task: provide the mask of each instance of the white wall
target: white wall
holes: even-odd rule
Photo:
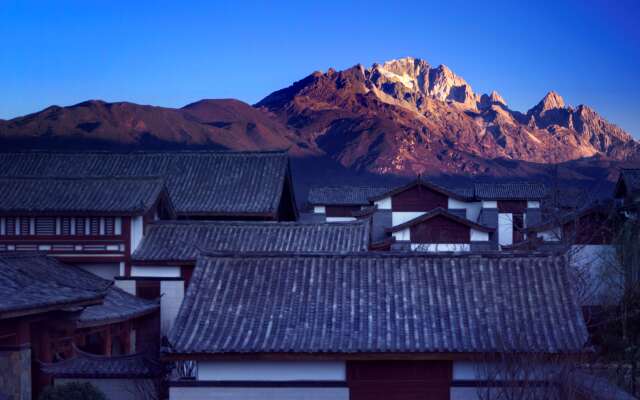
[[[511,213],[498,213],[498,239],[500,245],[509,245],[513,244],[513,218]]]
[[[394,212],[396,211],[392,212],[392,226],[396,226],[425,214],[427,212]]]
[[[142,239],[144,231],[143,220],[142,216],[131,217],[131,244],[130,242],[131,253],[133,253],[137,248],[139,244]]]
[[[172,400],[349,400],[349,391],[347,387],[341,388],[295,387],[297,388],[259,388],[253,387],[249,388],[219,387],[171,387],[169,391],[169,399]]]
[[[527,201],[527,208],[540,208],[540,202],[538,201]]]
[[[120,275],[120,263],[87,263],[85,264],[76,264],[81,268],[98,276],[104,279],[112,280],[116,277]]]
[[[227,381],[291,381],[302,380],[325,381],[346,381],[346,365],[344,361],[222,361],[216,362],[208,361],[206,362],[198,362],[198,380]]]
[[[314,206],[314,213],[318,213],[325,214],[326,212],[326,210],[325,206]]]
[[[392,236],[398,241],[410,241],[410,228],[406,228],[396,232],[392,232]]]
[[[544,241],[560,241],[562,238],[561,229],[558,227],[546,231],[538,232],[537,233],[537,237],[541,238]]]
[[[170,277],[174,278],[181,277],[181,271],[180,267],[176,266],[132,266],[131,271],[131,276],[134,277],[160,277],[158,278]]]
[[[329,222],[345,222],[354,221],[357,219],[354,217],[326,217],[326,221]]]
[[[488,241],[489,239],[489,234],[490,233],[481,231],[471,228],[470,231],[470,240],[473,241]]]
[[[448,198],[448,209],[466,209],[466,218],[472,221],[477,222],[480,212],[482,208],[482,202],[466,202],[462,201],[452,198]]]
[[[170,281],[161,281],[160,286],[161,296],[160,300],[161,320],[161,331],[162,335],[167,335],[172,327],[184,297],[184,280],[172,280]]]
[[[133,280],[116,280],[115,282],[115,286],[128,293],[135,296],[136,294],[136,282]]]
[[[392,206],[391,199],[391,197],[385,197],[385,198],[375,201],[374,204],[379,208],[377,209],[386,210],[391,210]]]
[[[496,209],[497,207],[497,201],[482,201],[482,208]]]
[[[470,244],[464,243],[451,244],[441,243],[423,244],[425,243],[412,243],[411,246],[412,251],[423,252],[463,252],[470,251]]]

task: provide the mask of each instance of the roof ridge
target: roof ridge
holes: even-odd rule
[[[240,252],[232,251],[201,251],[199,258],[262,258],[267,257],[271,258],[282,257],[292,258],[307,257],[326,257],[331,258],[350,257],[373,258],[436,258],[440,259],[457,258],[468,258],[472,259],[483,258],[515,259],[536,258],[545,258],[562,256],[565,252],[552,253],[548,251],[506,251],[493,251],[458,253],[432,253],[422,252],[388,251],[383,252],[371,251],[355,252],[351,251],[345,252],[317,252],[309,251],[305,252],[273,251],[268,252],[260,251],[244,251]]]
[[[157,226],[167,226],[171,225],[180,226],[205,226],[209,225],[232,226],[248,226],[252,225],[263,226],[334,226],[357,225],[366,225],[366,221],[362,220],[348,221],[334,222],[290,221],[241,221],[203,220],[159,220],[153,222],[149,225],[150,227]]]

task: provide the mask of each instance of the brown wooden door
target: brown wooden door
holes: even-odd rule
[[[351,400],[449,400],[452,375],[450,362],[446,361],[356,361],[348,363],[348,369],[347,374]]]

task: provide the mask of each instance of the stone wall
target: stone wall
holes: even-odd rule
[[[0,398],[3,394],[10,400],[31,400],[31,348],[20,348],[22,349],[0,350]]]

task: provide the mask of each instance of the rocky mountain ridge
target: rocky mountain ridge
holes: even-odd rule
[[[618,160],[636,160],[640,152],[640,144],[621,129],[605,120],[587,106],[566,107],[561,96],[551,91],[535,106],[526,113],[511,110],[504,99],[496,92],[480,95],[474,93],[470,85],[444,65],[433,67],[423,60],[409,57],[365,67],[360,65],[341,71],[316,72],[286,88],[275,92],[258,102],[255,106],[270,112],[302,138],[316,143],[320,149],[349,167],[363,168],[380,173],[409,175],[429,173],[435,168],[441,171],[483,174],[492,172],[484,160],[501,159],[527,161],[537,163],[558,163],[586,157],[603,157]]]
[[[156,107],[125,102],[111,103],[93,100],[66,107],[53,106],[36,113],[0,122],[0,145],[6,149],[42,148],[51,149],[115,149],[123,150],[197,148],[244,150],[288,149],[291,154],[302,159],[327,159],[345,169],[357,172],[403,176],[428,175],[483,175],[496,177],[527,176],[546,173],[548,164],[576,165],[579,160],[581,175],[593,165],[600,169],[618,162],[637,162],[640,158],[640,144],[620,128],[608,122],[588,106],[567,107],[559,94],[551,91],[536,105],[526,112],[513,111],[499,93],[477,94],[467,82],[444,65],[434,66],[421,59],[408,57],[366,67],[359,65],[340,71],[315,72],[285,88],[272,93],[253,106],[234,99],[202,100],[180,108]]]

